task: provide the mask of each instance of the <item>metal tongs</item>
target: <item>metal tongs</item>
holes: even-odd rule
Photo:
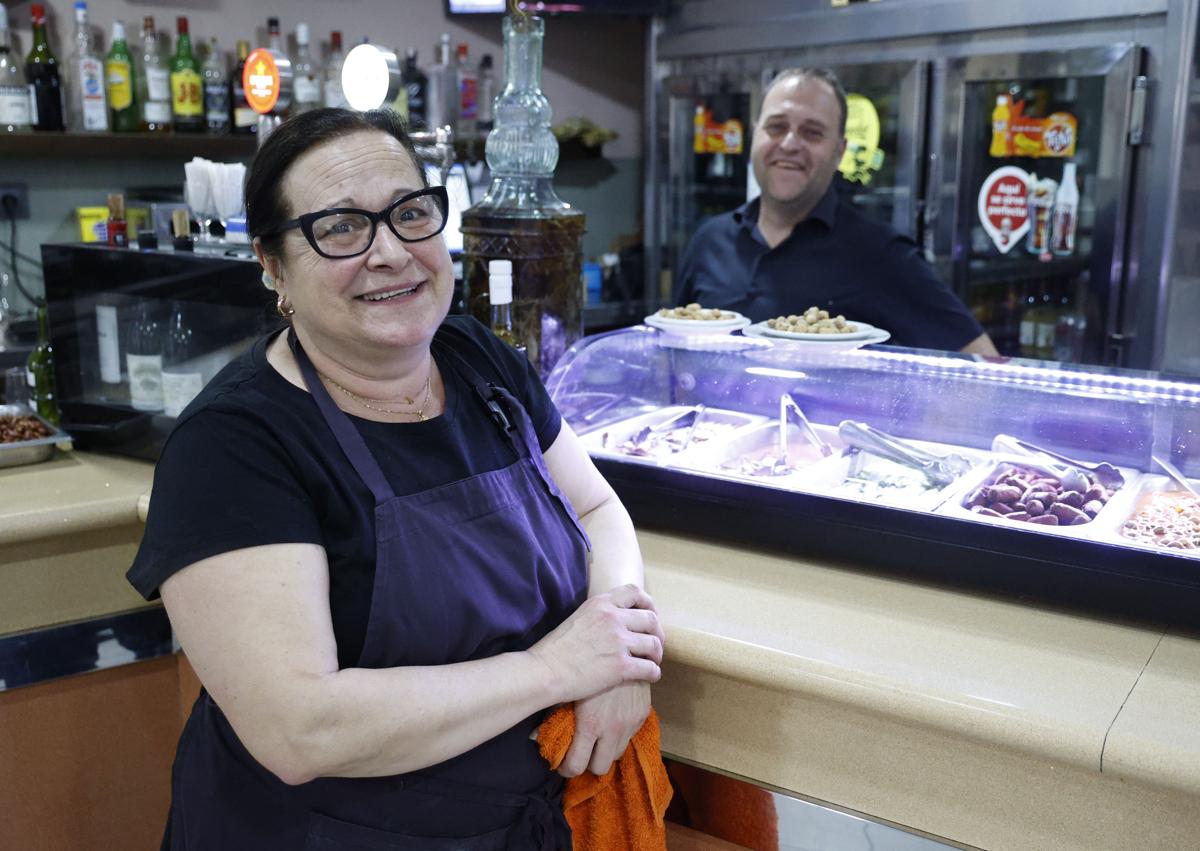
[[[1175,465],[1164,458],[1156,455],[1152,455],[1152,460],[1160,466],[1163,470],[1167,472],[1171,479],[1181,486],[1190,494],[1200,500],[1200,494],[1196,489]]]
[[[833,449],[815,430],[800,407],[789,393],[783,393],[780,398],[779,409],[778,437],[780,465],[791,470],[791,465],[788,459],[788,444],[787,437],[788,411],[793,412],[799,421],[803,433],[807,440],[817,448],[823,456],[828,457],[833,453]]]
[[[1038,445],[1006,434],[998,434],[993,438],[992,451],[1027,455],[1040,454],[1056,460],[1069,467],[1090,473],[1094,476],[1096,482],[1111,491],[1122,487],[1125,483],[1124,477],[1115,466],[1107,462],[1092,464],[1084,463]]]
[[[706,409],[706,405],[698,404],[676,414],[663,421],[652,426],[644,427],[634,434],[631,439],[634,445],[640,446],[653,436],[677,429],[688,428],[680,447],[680,451],[690,444],[696,428]]]
[[[859,422],[847,420],[840,423],[838,429],[839,437],[852,449],[873,454],[893,462],[919,470],[933,486],[940,488],[946,486],[971,469],[971,462],[958,454],[938,455],[919,449],[886,433]]]

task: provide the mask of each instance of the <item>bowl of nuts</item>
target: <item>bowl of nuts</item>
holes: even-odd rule
[[[714,308],[705,308],[697,303],[692,303],[682,307],[664,308],[644,318],[644,323],[666,333],[691,335],[698,334],[726,334],[746,327],[750,324],[750,320],[738,312]]]

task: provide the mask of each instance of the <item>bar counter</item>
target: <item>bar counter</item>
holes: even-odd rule
[[[1197,638],[872,574],[868,566],[820,562],[640,529],[649,589],[656,598],[668,632],[667,660],[653,699],[662,719],[664,753],[692,763],[962,844],[987,848],[1191,848],[1200,832],[1200,642]],[[114,617],[145,616],[146,605],[122,579],[135,549],[153,470],[148,463],[85,453],[66,453],[44,464],[0,470],[0,643]],[[115,671],[100,671],[0,692],[0,752],[15,738],[40,735],[73,741],[81,735],[39,728],[27,708],[67,687],[103,702]],[[125,816],[132,825],[161,825],[171,748],[170,735],[160,735],[165,753],[140,757],[162,770],[161,789],[143,800],[107,789],[103,808],[141,805],[149,811]],[[17,780],[47,773],[27,747],[29,762],[0,771],[0,809],[14,814],[36,796]],[[74,812],[76,835],[117,837],[90,824],[69,783],[39,792],[57,812]],[[186,704],[182,679],[175,690],[157,685],[149,710],[177,724]],[[111,664],[164,677],[166,661],[132,653],[109,657]],[[122,736],[118,734],[106,759],[120,762]]]

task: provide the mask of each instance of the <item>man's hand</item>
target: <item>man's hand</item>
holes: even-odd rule
[[[650,712],[650,685],[642,682],[631,682],[616,686],[591,697],[575,702],[575,737],[557,771],[564,777],[574,777],[586,770],[602,777],[624,752],[633,736],[641,727]]]

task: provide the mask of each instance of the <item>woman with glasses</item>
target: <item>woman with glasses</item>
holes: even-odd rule
[[[579,726],[561,773],[605,772],[648,714],[649,682],[658,679],[663,637],[651,599],[641,590],[641,561],[630,519],[552,403],[528,362],[471,318],[447,315],[454,285],[450,256],[440,235],[448,211],[445,189],[428,186],[410,139],[391,113],[324,109],[297,116],[275,130],[256,156],[246,183],[248,231],[287,328],[262,340],[220,373],[180,417],[159,462],[145,536],[129,577],[146,597],[160,593],[177,635],[204,686],[179,743],[165,847],[212,849],[556,849],[570,846],[560,799],[562,782],[537,755],[536,728],[550,707],[574,700]]]

